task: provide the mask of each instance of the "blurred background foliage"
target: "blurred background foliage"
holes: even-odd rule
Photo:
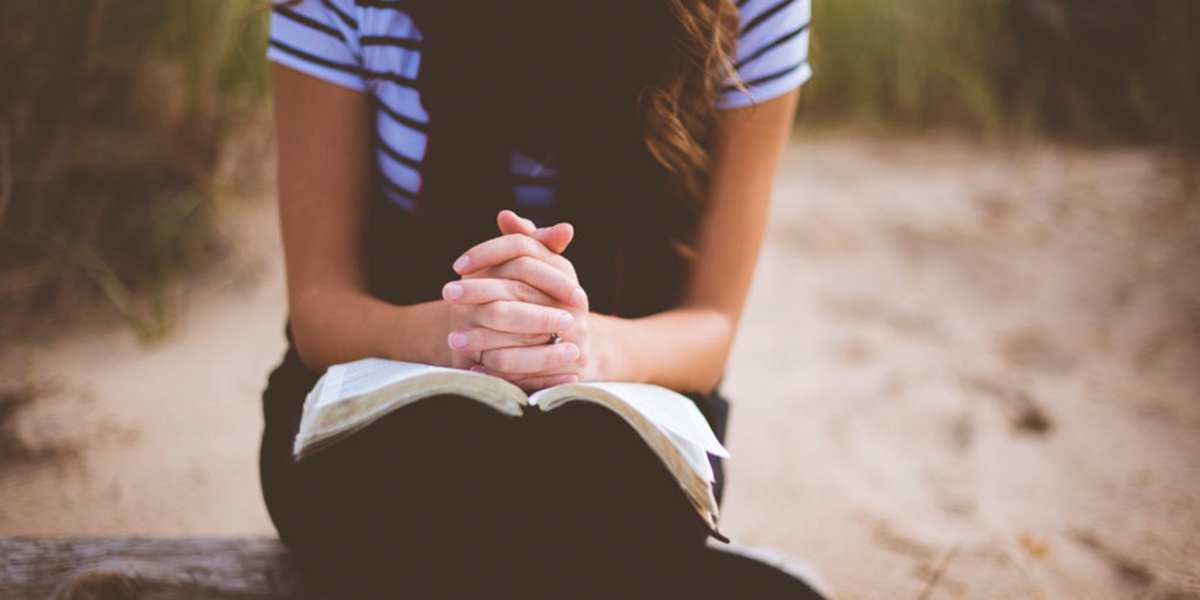
[[[0,3],[0,196],[0,310],[5,316],[0,332],[15,335],[29,313],[72,315],[104,296],[146,339],[161,335],[170,323],[171,284],[221,248],[213,232],[213,203],[222,184],[233,184],[223,162],[227,150],[247,133],[270,134],[260,123],[268,90],[267,67],[264,61],[266,12],[252,10],[261,3],[245,0],[90,0],[6,0]]]
[[[804,89],[801,119],[808,124],[854,123],[922,130],[941,128],[1000,136],[1048,135],[1084,143],[1138,143],[1167,144],[1192,150],[1200,145],[1200,13],[1200,3],[1193,0],[814,0],[812,58],[817,75]]]
[[[12,334],[29,314],[68,314],[104,297],[145,337],[153,339],[169,327],[172,284],[221,253],[213,218],[215,203],[237,195],[247,173],[260,173],[270,158],[263,0],[3,0],[0,9],[0,215],[0,335]],[[1200,145],[1200,6],[1195,0],[814,0],[812,59],[817,74],[802,94],[801,123],[805,126],[863,127],[912,131],[948,130],[993,140],[1048,136],[1079,143],[1128,143],[1164,145],[1192,154]]]

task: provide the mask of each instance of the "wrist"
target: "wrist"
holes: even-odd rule
[[[452,352],[447,341],[451,330],[448,303],[438,300],[415,305],[401,306],[392,305],[390,326],[382,329],[382,356],[390,359],[446,367],[451,366]]]
[[[641,382],[642,375],[637,367],[637,361],[630,358],[628,349],[635,346],[628,342],[635,328],[633,321],[612,316],[592,314],[588,318],[592,322],[591,349],[592,358],[595,362],[592,372],[596,380]]]

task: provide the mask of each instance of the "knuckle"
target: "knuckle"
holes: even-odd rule
[[[536,264],[536,260],[527,256],[521,256],[513,260],[513,266],[517,275],[523,278],[528,278],[536,273],[537,266]]]
[[[523,255],[528,253],[528,238],[524,234],[514,233],[503,236],[504,247],[506,252],[511,255]]]
[[[507,302],[492,302],[485,309],[491,322],[497,327],[503,327],[508,325],[512,318],[512,308]]]
[[[542,310],[543,318],[543,326],[546,331],[551,332],[558,332],[560,328],[561,314],[559,311],[551,310]]]
[[[507,280],[496,278],[489,278],[486,287],[480,289],[486,289],[486,296],[480,301],[493,302],[512,300],[507,284]]]
[[[538,290],[529,284],[524,282],[517,281],[513,282],[514,296],[523,301],[528,302],[535,302],[539,300],[538,295]]]
[[[519,234],[521,252],[530,255],[535,255],[537,252],[537,248],[540,244],[530,237],[523,234]]]

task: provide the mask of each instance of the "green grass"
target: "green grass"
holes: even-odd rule
[[[864,124],[924,131],[934,127],[1004,136],[1044,134],[1091,143],[1160,143],[1192,148],[1200,147],[1200,36],[1200,3],[1186,0],[814,0],[812,55],[816,76],[804,91],[801,118],[807,124]]]
[[[998,127],[1004,120],[989,69],[995,50],[987,40],[995,39],[997,5],[1003,0],[979,0],[968,2],[933,0],[815,0],[811,57],[817,74],[805,90],[804,117],[811,121],[843,121],[923,127],[933,125],[978,128]]]
[[[135,0],[78,2],[74,0],[6,0],[0,10],[0,120],[0,311],[5,314],[0,332],[22,323],[29,314],[69,314],[105,297],[145,339],[159,337],[170,327],[171,284],[222,249],[212,233],[214,177],[223,148],[244,128],[264,118],[268,77],[264,58],[266,16],[258,0]]]

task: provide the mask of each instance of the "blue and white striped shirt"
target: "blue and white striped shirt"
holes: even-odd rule
[[[377,170],[383,193],[397,205],[410,211],[421,186],[421,164],[426,152],[427,115],[421,103],[416,83],[420,61],[421,35],[398,1],[362,0],[304,0],[294,5],[274,8],[268,57],[275,62],[341,86],[369,94],[374,108],[374,148]],[[718,99],[718,108],[734,108],[776,97],[796,88],[812,75],[807,59],[811,0],[736,0],[742,22],[735,55],[735,68],[750,97],[733,87],[724,89]],[[553,203],[555,171],[536,159],[514,152],[511,160],[518,206],[529,209],[543,208]]]

